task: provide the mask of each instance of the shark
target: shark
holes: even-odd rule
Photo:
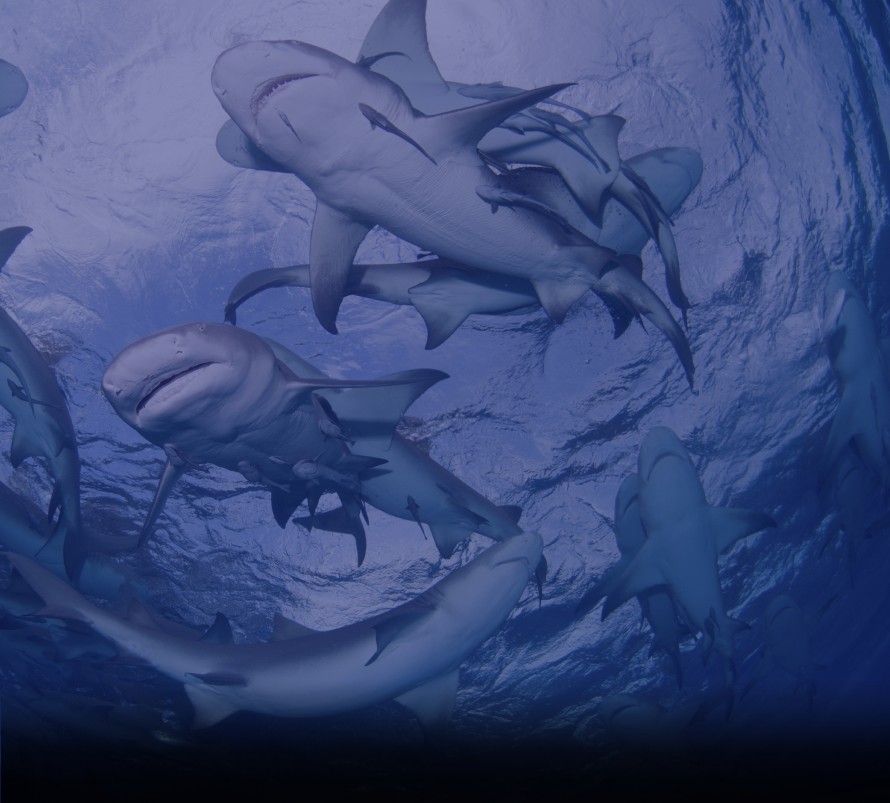
[[[182,685],[195,710],[194,728],[210,727],[239,710],[281,717],[323,716],[361,708],[394,699],[415,712],[427,733],[446,725],[454,708],[460,667],[478,647],[503,626],[525,590],[543,553],[540,535],[528,531],[492,545],[414,599],[369,619],[325,632],[292,626],[281,640],[249,644],[211,643],[173,636],[149,625],[137,624],[87,600],[71,586],[27,557],[6,552],[7,558],[46,603],[40,615],[84,622],[124,652],[138,657]]]
[[[422,392],[448,376],[441,371],[418,369],[371,380],[333,380],[283,349],[246,330],[224,324],[196,323],[174,326],[131,344],[113,359],[103,377],[103,392],[121,418],[149,441],[163,448],[168,459],[140,537],[145,542],[173,485],[187,468],[208,463],[233,471],[270,490],[274,518],[282,528],[299,505],[306,500],[313,526],[354,535],[360,563],[365,554],[364,502],[406,519],[428,523],[441,553],[450,555],[456,543],[475,531],[499,540],[519,533],[517,508],[494,506],[393,431],[405,410]],[[342,507],[321,513],[315,507],[324,493],[338,494]],[[320,424],[334,424],[344,437],[331,437]],[[409,507],[408,497],[415,499],[414,513]]]
[[[52,525],[41,510],[32,502],[14,491],[0,481],[0,547],[31,557],[60,577],[70,579],[64,560],[64,546],[61,540],[53,537]],[[114,601],[120,599],[124,593],[138,585],[134,578],[108,558],[109,554],[134,548],[135,540],[104,535],[85,527],[85,535],[88,551],[83,560],[76,583],[80,590],[92,596]]]
[[[639,515],[647,538],[631,560],[606,574],[585,596],[584,603],[588,610],[604,597],[603,618],[633,596],[658,588],[667,589],[677,606],[678,612],[692,633],[702,633],[705,658],[714,650],[722,658],[728,687],[734,683],[735,671],[732,656],[734,635],[749,625],[726,615],[717,564],[718,555],[739,539],[777,525],[770,515],[741,508],[715,507],[708,504],[696,470],[686,450],[674,432],[667,427],[656,426],[642,440],[638,460],[638,495]]]
[[[20,106],[26,97],[29,89],[28,81],[20,69],[7,61],[0,59],[0,117],[8,115]]]
[[[526,280],[474,270],[437,258],[405,263],[374,265],[355,264],[350,268],[345,293],[402,305],[413,305],[423,318],[428,332],[426,349],[440,346],[471,314],[496,315],[527,313],[541,308],[533,288]],[[668,214],[676,212],[700,180],[702,169],[700,156],[689,148],[664,148],[647,152],[627,160],[637,174],[642,176]],[[609,201],[605,207],[601,228],[575,218],[592,238],[620,253],[639,256],[649,237],[644,227],[620,205]],[[232,289],[225,308],[225,321],[236,323],[236,309],[254,295],[268,289],[287,286],[310,287],[309,264],[273,269],[263,269],[244,276]],[[622,333],[631,319],[629,308],[616,306],[608,296],[602,296],[613,315],[616,337]],[[680,349],[686,371],[691,370],[691,355]],[[257,163],[256,169],[270,169]]]
[[[54,482],[47,517],[52,520],[58,511],[54,536],[63,544],[63,560],[68,577],[76,582],[88,549],[81,520],[80,497],[80,463],[75,431],[69,413],[66,399],[51,369],[23,330],[5,310],[0,307],[0,404],[16,419],[9,460],[15,468],[29,457],[45,459]],[[0,270],[21,241],[32,230],[26,226],[0,230]]]
[[[828,355],[840,391],[840,400],[832,421],[819,468],[819,487],[823,488],[846,446],[851,445],[866,468],[878,478],[885,495],[890,491],[890,378],[886,354],[865,304],[850,280],[840,271],[831,271],[825,283],[825,325]]]
[[[357,249],[375,224],[439,257],[472,268],[529,280],[541,305],[552,319],[561,323],[572,306],[591,288],[646,316],[674,343],[689,348],[684,334],[659,297],[635,273],[624,266],[616,252],[597,243],[568,222],[551,200],[570,196],[549,171],[494,171],[480,156],[476,148],[482,136],[510,116],[553,95],[566,85],[556,85],[429,116],[414,108],[403,90],[388,78],[313,45],[292,41],[240,43],[219,55],[212,72],[212,86],[225,112],[262,152],[300,178],[316,196],[316,210],[310,241],[310,275],[312,304],[322,326],[332,333]]]
[[[607,199],[612,198],[632,212],[656,241],[664,258],[670,297],[685,315],[690,305],[681,287],[677,249],[671,231],[669,214],[645,179],[619,156],[617,138],[625,120],[614,114],[592,116],[576,107],[547,98],[542,103],[570,112],[580,120],[572,121],[562,114],[536,106],[516,113],[484,135],[477,146],[483,159],[499,169],[510,163],[538,165],[556,171],[582,211],[592,221],[600,224]],[[398,84],[417,110],[428,115],[448,112],[482,102],[518,95],[525,90],[497,83],[470,85],[443,80],[429,49],[425,24],[426,0],[390,0],[378,15],[367,34],[356,62]],[[271,161],[230,120],[220,131],[216,142],[220,155],[235,166],[287,171]]]
[[[753,677],[745,689],[745,694],[756,683],[763,679],[776,668],[780,668],[797,678],[797,685],[805,690],[808,706],[811,710],[816,689],[815,678],[817,670],[823,668],[814,661],[809,626],[797,601],[790,595],[782,593],[772,597],[765,608],[761,621],[765,645],[760,662],[757,666]]]
[[[688,634],[688,630],[680,621],[673,598],[667,588],[655,587],[637,595],[643,621],[648,622],[653,635],[650,657],[660,650],[668,656],[676,672],[678,683],[682,687],[682,670],[680,662],[680,644]],[[644,544],[647,538],[639,512],[639,479],[635,472],[626,477],[619,488],[615,501],[614,530],[621,558],[620,566],[628,565]],[[587,598],[578,605],[578,613],[584,613],[593,606]]]

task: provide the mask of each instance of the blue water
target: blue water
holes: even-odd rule
[[[597,708],[610,694],[627,693],[669,709],[708,698],[723,680],[715,659],[703,666],[700,645],[684,644],[682,690],[667,659],[648,656],[651,637],[632,601],[601,622],[598,610],[574,621],[574,605],[618,555],[611,524],[617,486],[634,469],[641,439],[654,425],[671,426],[690,452],[710,503],[754,508],[773,515],[778,528],[742,540],[719,561],[724,598],[730,614],[753,625],[735,643],[740,687],[753,677],[763,643],[759,616],[773,594],[790,593],[806,615],[818,672],[811,710],[792,677],[776,670],[733,706],[678,731],[693,767],[697,744],[747,755],[753,744],[821,744],[826,757],[813,775],[845,757],[834,740],[878,748],[888,738],[890,634],[890,539],[881,532],[850,557],[831,499],[816,492],[816,467],[839,396],[824,342],[822,286],[830,269],[843,269],[866,300],[879,333],[888,335],[890,236],[890,13],[881,2],[742,3],[621,1],[429,0],[428,27],[432,54],[448,80],[531,86],[574,80],[564,99],[593,113],[617,112],[628,120],[619,142],[624,157],[667,145],[693,147],[704,160],[703,179],[673,220],[685,290],[692,301],[688,333],[696,364],[696,389],[691,393],[671,348],[653,329],[634,326],[616,341],[604,307],[590,294],[557,326],[543,314],[469,320],[442,347],[427,353],[423,323],[415,311],[351,297],[343,303],[337,337],[318,326],[306,291],[291,289],[262,293],[239,309],[239,325],[282,342],[335,377],[368,377],[423,366],[451,374],[412,405],[405,432],[429,445],[430,455],[490,500],[523,507],[522,524],[544,536],[549,573],[540,605],[531,585],[508,623],[464,664],[449,738],[482,754],[541,749],[599,768],[618,747]],[[34,229],[0,276],[2,303],[49,359],[68,398],[82,456],[84,517],[99,528],[133,534],[147,511],[164,456],[119,420],[99,390],[104,368],[125,345],[162,327],[193,320],[220,321],[231,285],[250,270],[307,261],[314,197],[295,177],[238,170],[222,161],[213,144],[225,116],[210,88],[210,69],[222,49],[248,39],[297,38],[353,59],[382,2],[195,1],[136,4],[1,0],[0,56],[23,70],[31,87],[23,106],[0,121],[0,226],[27,225]],[[274,525],[267,496],[225,471],[186,474],[147,547],[116,559],[141,583],[146,600],[167,617],[201,626],[223,610],[241,641],[267,639],[275,611],[322,630],[362,619],[414,596],[487,545],[476,535],[445,561],[411,523],[371,510],[367,560],[357,570],[352,538]],[[175,745],[163,760],[180,769],[256,730],[300,749],[372,741],[410,752],[423,742],[412,716],[395,705],[312,722],[235,722],[208,736],[188,731],[190,708],[178,687],[145,669],[109,669],[99,660],[33,666],[4,657],[2,699],[27,703],[56,691],[120,702],[132,693],[163,718],[115,745],[127,756],[155,755],[154,729]],[[58,762],[94,719],[73,703],[28,720],[26,772]],[[15,471],[4,459],[0,479],[45,506],[50,486],[42,467],[29,461]],[[375,229],[358,252],[361,262],[412,261],[417,249]],[[661,259],[651,242],[643,253],[646,280],[665,299]],[[3,415],[1,453],[8,453],[13,421]],[[20,737],[5,718],[3,753]]]

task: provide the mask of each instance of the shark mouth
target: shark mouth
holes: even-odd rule
[[[164,389],[188,376],[215,364],[211,362],[204,362],[190,367],[184,370],[165,378],[152,387],[152,389],[141,399],[137,405],[136,410],[137,415]]]
[[[298,73],[278,76],[268,80],[259,85],[252,96],[250,103],[251,112],[254,118],[273,94],[283,87],[292,83],[306,78],[317,77],[318,73]]]
[[[651,477],[653,472],[658,464],[663,460],[670,458],[674,458],[686,462],[686,459],[681,455],[673,451],[667,450],[658,454],[651,464],[646,477],[647,482]]]

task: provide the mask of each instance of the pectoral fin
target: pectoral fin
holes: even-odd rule
[[[200,729],[212,726],[238,711],[238,707],[224,699],[210,687],[193,683],[186,683],[184,689],[195,710],[195,715],[192,725],[193,729]]]
[[[169,457],[166,462],[148,514],[139,536],[137,547],[144,545],[151,533],[169,495],[177,480],[181,477],[185,470],[185,464],[176,465]]]
[[[711,524],[711,529],[718,554],[733,544],[740,538],[751,535],[764,529],[776,527],[776,522],[771,516],[755,511],[738,508],[710,508],[709,513]]]
[[[456,700],[459,672],[457,668],[450,672],[398,696],[395,700],[413,712],[418,718],[425,735],[430,736],[449,722]]]
[[[333,334],[337,333],[336,318],[349,281],[349,272],[358,249],[371,227],[364,223],[356,220],[318,200],[310,241],[310,278],[312,299],[317,318],[324,328]]]
[[[365,664],[367,666],[375,662],[387,648],[401,637],[408,628],[430,615],[431,610],[416,609],[385,620],[374,627],[377,649]]]

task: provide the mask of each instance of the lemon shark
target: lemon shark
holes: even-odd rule
[[[19,107],[27,95],[29,89],[27,80],[20,69],[7,61],[0,59],[0,117],[7,115]]]
[[[885,495],[890,489],[890,377],[886,355],[865,304],[849,279],[840,271],[831,271],[825,285],[825,324],[829,357],[840,390],[840,400],[832,422],[819,469],[820,488],[824,485],[847,444],[851,444],[864,465],[879,478]]]
[[[276,343],[275,348],[257,335],[225,324],[197,323],[172,327],[133,343],[115,357],[103,376],[103,392],[122,419],[151,442],[163,448],[168,459],[141,536],[147,538],[174,483],[188,467],[211,462],[270,489],[274,517],[282,528],[301,502],[308,502],[312,524],[355,536],[360,563],[365,552],[364,501],[398,517],[428,523],[442,555],[450,555],[457,543],[475,531],[499,540],[519,533],[517,508],[494,506],[393,431],[407,407],[424,391],[447,375],[435,370],[406,371],[375,380],[339,380],[329,378]],[[316,515],[316,505],[324,493],[338,494],[343,507]],[[343,437],[332,437],[330,427],[332,423]]]
[[[530,312],[540,307],[533,288],[526,280],[474,270],[440,259],[424,259],[415,262],[377,265],[352,265],[344,293],[397,304],[413,305],[424,319],[428,333],[426,349],[436,348],[472,314],[497,315]],[[643,177],[666,211],[673,215],[700,180],[702,169],[701,159],[694,150],[683,148],[665,148],[647,152],[628,160],[637,174]],[[639,256],[649,237],[644,227],[621,206],[615,203],[606,203],[601,228],[581,220],[577,211],[573,220],[594,239],[619,253]],[[238,282],[231,292],[225,308],[225,320],[236,323],[236,309],[248,299],[267,289],[289,286],[310,287],[309,264],[255,271]],[[602,296],[613,315],[616,337],[624,331],[634,312],[625,306],[617,307],[608,296]],[[691,371],[691,357],[681,345],[680,353],[686,369]]]
[[[28,457],[45,459],[54,482],[47,518],[53,519],[59,511],[54,536],[63,546],[64,564],[69,577],[76,581],[87,551],[87,544],[81,521],[80,498],[80,464],[75,432],[64,395],[51,369],[25,333],[7,312],[0,307],[0,403],[16,420],[9,459],[16,468]],[[32,230],[26,227],[15,227],[0,231],[0,270],[20,242]]]
[[[282,717],[318,716],[353,710],[394,699],[414,711],[427,731],[447,723],[454,706],[460,665],[505,622],[527,586],[542,555],[542,539],[535,533],[527,532],[493,545],[412,600],[361,622],[323,632],[292,626],[283,640],[251,644],[210,643],[173,636],[157,628],[133,622],[86,600],[80,593],[30,559],[8,552],[6,556],[46,603],[41,616],[81,620],[129,654],[137,656],[183,686],[195,709],[194,728],[208,727],[241,710]]]
[[[697,473],[686,450],[673,431],[665,427],[655,427],[643,438],[638,459],[638,497],[639,513],[647,538],[632,559],[604,576],[585,597],[584,604],[589,608],[605,596],[603,618],[631,597],[656,588],[668,589],[690,631],[702,633],[705,658],[714,650],[723,658],[728,684],[734,680],[732,648],[734,634],[749,626],[726,615],[717,566],[717,556],[739,539],[775,525],[774,520],[766,514],[739,508],[721,508],[708,505]]]
[[[675,669],[679,685],[682,686],[682,670],[680,662],[680,643],[689,635],[689,631],[680,620],[672,597],[668,588],[657,586],[637,595],[643,621],[648,622],[653,634],[653,639],[649,655],[662,651],[667,655]],[[615,502],[614,531],[621,558],[618,564],[610,570],[613,574],[625,570],[645,543],[647,538],[639,512],[639,482],[637,474],[633,473],[627,476],[619,488]],[[578,604],[577,615],[584,615],[600,601],[596,591],[592,589]]]
[[[573,226],[551,202],[553,195],[569,195],[563,186],[553,186],[548,170],[541,178],[526,171],[497,174],[476,151],[480,138],[508,117],[552,95],[566,85],[546,87],[438,114],[426,115],[414,108],[403,90],[388,78],[313,45],[293,41],[255,42],[237,45],[219,55],[212,72],[212,85],[221,105],[245,135],[267,156],[299,177],[314,192],[317,202],[310,243],[311,296],[318,321],[332,333],[358,247],[375,224],[439,257],[471,268],[528,280],[549,317],[560,323],[574,303],[591,288],[643,313],[675,344],[687,345],[682,331],[657,295],[631,270],[626,269],[614,251],[595,242]]]

